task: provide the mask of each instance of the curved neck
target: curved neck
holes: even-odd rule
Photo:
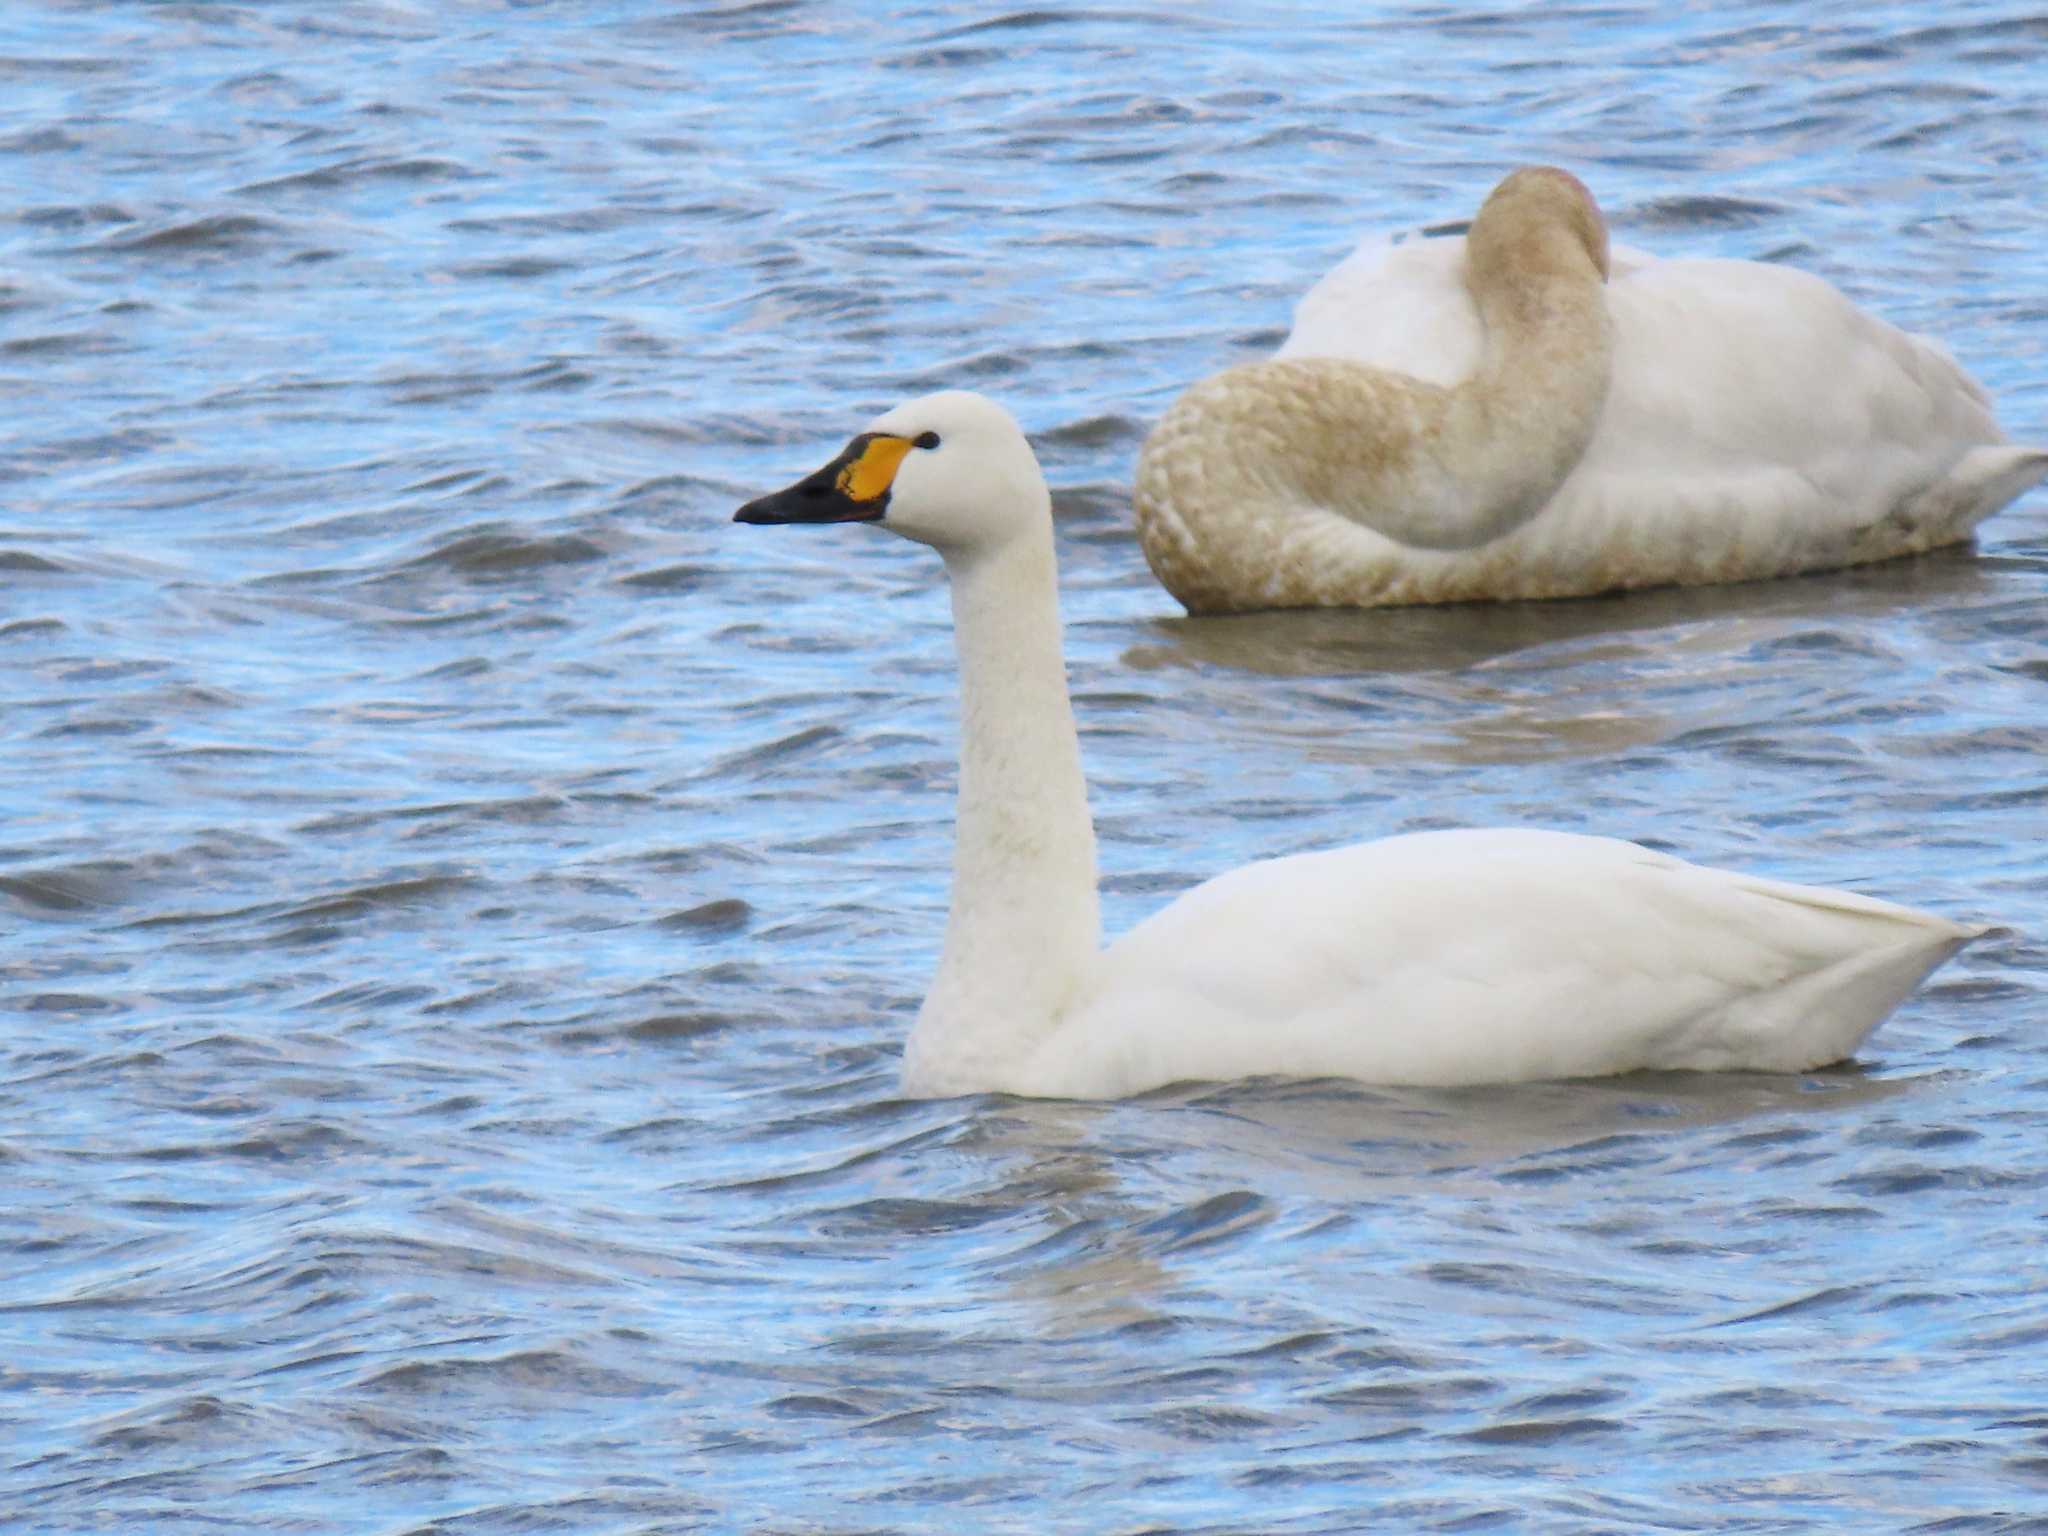
[[[1266,404],[1259,423],[1281,461],[1304,466],[1298,484],[1308,499],[1411,546],[1445,549],[1471,548],[1509,533],[1543,508],[1583,454],[1599,419],[1611,373],[1611,327],[1598,274],[1586,263],[1581,272],[1515,273],[1511,280],[1470,283],[1485,331],[1481,360],[1473,375],[1448,388],[1362,364],[1330,359],[1280,360],[1250,365]]]
[[[1451,550],[1479,547],[1512,531],[1541,511],[1581,459],[1601,416],[1612,370],[1612,329],[1599,266],[1583,246],[1548,236],[1467,250],[1467,282],[1485,334],[1474,373],[1449,388],[1357,361],[1321,356],[1275,359],[1236,366],[1198,384],[1181,396],[1144,445],[1137,470],[1137,510],[1150,535],[1146,552],[1166,584],[1194,608],[1234,606],[1227,592],[1209,592],[1214,560],[1242,560],[1247,545],[1272,567],[1267,580],[1276,593],[1311,579],[1292,566],[1317,560],[1315,524],[1300,515],[1320,508],[1411,548]],[[1299,550],[1288,543],[1297,526],[1309,535]],[[1261,531],[1248,541],[1242,531],[1248,523]]]
[[[985,1087],[1049,1031],[1100,943],[1094,838],[1065,673],[1050,520],[996,549],[947,555],[960,672],[961,750],[953,887],[940,963],[905,1052],[905,1084],[921,1094]]]

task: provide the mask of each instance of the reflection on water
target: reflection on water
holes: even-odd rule
[[[2020,1529],[2041,1470],[2040,1229],[2048,1216],[2047,501],[2037,492],[1986,525],[1981,549],[1801,581],[1526,607],[1177,619],[1130,535],[1129,471],[1147,426],[1188,381],[1275,344],[1300,293],[1368,229],[1444,223],[1522,160],[1579,169],[1635,245],[1797,262],[1958,351],[2018,436],[2042,436],[2048,35],[2012,5],[1552,9],[830,7],[816,4],[86,5],[20,0],[0,29],[0,1179],[0,1506],[8,1532],[1144,1531]],[[956,759],[950,622],[935,560],[865,529],[745,538],[727,519],[905,394],[946,384],[998,392],[1033,432],[1054,483],[1071,661],[1113,932],[1195,880],[1251,858],[1448,822],[1569,826],[2006,923],[1900,1012],[1857,1068],[1794,1079],[1666,1078],[1438,1094],[1300,1082],[1186,1086],[1123,1105],[898,1100],[895,1073],[944,917]]]
[[[1514,604],[1472,604],[1380,610],[1311,610],[1197,618],[1184,615],[1157,619],[1152,627],[1161,640],[1128,649],[1123,660],[1132,667],[1224,666],[1275,676],[1349,676],[1388,672],[1461,671],[1524,652],[1612,637],[1615,654],[1661,652],[1676,638],[1689,649],[1733,652],[1802,627],[1994,601],[2000,595],[1998,571],[1965,547],[1823,576],[1705,588],[1668,588],[1627,595]],[[2014,595],[2032,584],[2016,578],[2008,590]]]
[[[1318,760],[1373,764],[1395,759],[1487,766],[1598,758],[1673,742],[1753,734],[1790,714],[1829,709],[1841,698],[1843,679],[1818,676],[1807,659],[1816,651],[1834,654],[1875,692],[1899,687],[1899,669],[1913,665],[1888,636],[1858,634],[1895,619],[1912,628],[1927,613],[1994,606],[2031,588],[2032,578],[1990,568],[1968,552],[1950,551],[1831,577],[1532,604],[1345,612],[1312,611],[1151,620],[1119,659],[1136,672],[1166,668],[1225,669],[1288,681],[1279,694],[1296,705],[1278,727]]]

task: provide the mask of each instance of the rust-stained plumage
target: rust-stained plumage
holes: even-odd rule
[[[1784,267],[1736,261],[1658,261],[1627,251],[1617,263],[1592,194],[1570,173],[1542,166],[1513,172],[1488,197],[1463,240],[1420,241],[1342,266],[1305,299],[1295,332],[1276,358],[1232,368],[1192,386],[1157,425],[1138,459],[1135,501],[1140,538],[1155,575],[1192,611],[1545,598],[1664,584],[1732,581],[1861,563],[1951,543],[2048,472],[2048,452],[2008,446],[1981,391],[1940,348],[1859,312],[1824,282]]]

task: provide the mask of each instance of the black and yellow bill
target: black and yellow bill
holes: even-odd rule
[[[906,455],[917,445],[912,439],[888,433],[864,433],[854,438],[844,452],[830,463],[786,489],[750,501],[736,512],[734,522],[755,524],[831,523],[880,520],[884,515],[893,481]]]

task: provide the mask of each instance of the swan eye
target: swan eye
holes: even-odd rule
[[[940,444],[940,437],[936,432],[927,430],[912,441],[915,448],[927,450],[936,449]]]

